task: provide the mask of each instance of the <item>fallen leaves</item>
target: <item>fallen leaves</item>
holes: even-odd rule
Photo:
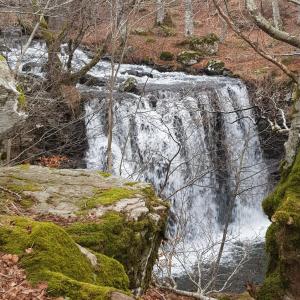
[[[18,266],[19,258],[17,255],[0,253],[0,299],[3,300],[49,300],[54,298],[47,297],[46,292],[47,287],[48,287],[46,283],[39,283],[36,287],[32,287],[30,283],[26,280],[26,276],[25,271]],[[32,253],[32,248],[26,249],[26,253]],[[60,300],[64,298],[58,298]]]

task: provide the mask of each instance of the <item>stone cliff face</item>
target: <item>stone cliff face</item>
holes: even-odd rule
[[[65,296],[71,299],[110,299],[115,290],[128,295],[132,289],[138,295],[149,285],[152,269],[163,234],[167,218],[168,205],[157,197],[149,184],[130,182],[105,173],[87,170],[51,169],[37,166],[23,165],[21,166],[2,168],[0,172],[0,201],[1,205],[0,226],[0,252],[18,254],[21,258],[21,265],[26,269],[29,279],[34,283],[47,281],[49,294],[56,296]],[[28,248],[33,250],[26,253]]]
[[[268,268],[266,278],[259,294],[259,300],[277,300],[281,299],[288,300],[300,299],[300,206],[300,152],[298,152],[297,158],[289,169],[282,171],[281,180],[271,195],[264,200],[263,207],[265,212],[268,216],[272,223],[267,232],[266,237],[266,249],[269,256]]]

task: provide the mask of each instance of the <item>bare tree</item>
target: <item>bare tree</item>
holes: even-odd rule
[[[166,14],[165,1],[166,0],[156,0],[156,12],[157,10],[156,17],[156,21],[157,25],[162,25],[164,22]]]
[[[193,35],[194,31],[193,16],[193,9],[192,0],[184,0],[185,14],[185,36],[189,36]]]
[[[289,131],[289,135],[288,140],[285,145],[285,159],[287,166],[291,166],[297,153],[298,147],[300,143],[300,92],[299,94],[300,86],[300,79],[298,75],[273,55],[267,52],[266,48],[258,43],[250,39],[249,36],[242,31],[237,24],[236,20],[230,15],[228,8],[224,9],[222,8],[220,3],[215,0],[213,1],[219,13],[235,33],[248,43],[250,47],[256,51],[260,55],[267,60],[271,62],[281,69],[294,83],[293,99],[295,108],[293,112],[291,124]],[[298,36],[273,26],[262,14],[258,8],[254,0],[246,0],[246,5],[247,9],[250,14],[255,25],[265,33],[276,40],[297,48],[300,49],[300,40]]]
[[[279,3],[278,0],[272,0],[273,17],[273,20],[275,28],[280,29],[282,29],[282,21],[280,13]]]

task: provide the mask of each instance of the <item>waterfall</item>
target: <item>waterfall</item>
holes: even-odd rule
[[[234,197],[235,206],[232,221],[239,234],[246,236],[254,232],[257,234],[264,231],[268,223],[261,210],[261,202],[267,191],[268,174],[262,156],[257,129],[253,116],[246,87],[240,80],[222,77],[192,76],[181,73],[160,73],[147,67],[124,65],[121,68],[119,79],[124,80],[137,69],[147,74],[151,73],[151,77],[135,77],[142,92],[138,95],[116,91],[115,96],[113,140],[113,165],[114,173],[136,180],[151,182],[160,195],[171,200],[173,204],[173,212],[184,207],[189,213],[192,219],[212,218],[214,226],[224,224],[230,198]],[[86,158],[88,168],[100,169],[105,168],[107,140],[107,124],[105,104],[106,92],[103,88],[97,96],[86,103],[86,125],[89,147]],[[93,76],[102,76],[109,67],[105,65],[92,70]],[[170,218],[170,231],[176,222]],[[196,233],[191,230],[190,236]]]
[[[191,242],[199,242],[205,234],[204,227],[213,232],[220,233],[225,221],[230,202],[234,200],[234,209],[230,227],[231,233],[242,240],[254,236],[263,236],[268,225],[268,221],[261,210],[261,202],[268,190],[268,172],[262,156],[258,134],[246,87],[240,79],[221,77],[193,76],[178,72],[162,73],[145,66],[128,65],[124,64],[120,68],[115,93],[113,140],[113,170],[115,174],[137,181],[146,181],[152,183],[161,197],[167,198],[172,204],[169,226],[169,233],[172,237],[181,222],[186,226],[185,239]],[[91,87],[79,84],[78,88],[89,96],[85,104],[86,132],[89,146],[86,156],[87,167],[93,169],[104,169],[106,164],[107,130],[106,88],[97,86]],[[35,43],[28,51],[21,66],[27,72],[28,62],[32,63],[31,72],[44,77],[42,65],[47,59],[44,43]],[[104,61],[96,65],[88,74],[104,81],[108,80],[111,72],[109,63]],[[139,94],[120,92],[119,85],[129,77],[133,77],[138,81]],[[74,57],[74,66],[81,66],[89,60],[88,54],[78,49]],[[8,56],[13,66],[20,49],[16,49]],[[62,47],[61,59],[66,58]]]

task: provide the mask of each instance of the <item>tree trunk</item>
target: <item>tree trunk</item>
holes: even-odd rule
[[[274,25],[276,29],[280,29],[281,31],[282,27],[282,20],[281,20],[279,4],[278,0],[272,0],[273,17],[273,19]]]
[[[164,23],[165,15],[165,0],[156,0],[156,7],[157,11],[156,20],[157,25],[162,25]]]
[[[285,160],[287,164],[286,167],[290,167],[293,163],[299,149],[300,143],[300,81],[299,84],[295,86],[293,93],[292,99],[294,104],[294,107],[293,112],[288,140],[285,144]]]
[[[193,35],[194,31],[193,19],[193,15],[192,0],[185,0],[184,5],[185,3],[185,36],[189,36]]]

